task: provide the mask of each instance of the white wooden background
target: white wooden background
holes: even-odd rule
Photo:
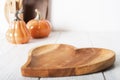
[[[120,38],[119,36],[120,32],[111,32],[113,31],[105,32],[83,32],[77,31],[79,32],[71,31],[53,31],[48,38],[38,39],[32,39],[28,44],[14,45],[7,42],[5,36],[1,34],[0,35],[0,80],[120,80],[120,44]],[[20,70],[21,66],[25,63],[27,59],[28,53],[29,50],[34,47],[39,46],[46,44],[50,44],[48,43],[64,43],[73,45],[79,48],[88,47],[100,47],[110,49],[116,52],[116,61],[114,65],[110,68],[104,71],[103,71],[96,73],[85,75],[80,76],[62,77],[43,78],[27,77],[23,77],[21,74]]]

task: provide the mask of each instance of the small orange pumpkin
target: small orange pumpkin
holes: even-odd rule
[[[30,39],[30,34],[28,30],[24,21],[17,16],[20,14],[19,11],[17,11],[15,17],[14,21],[12,22],[9,28],[6,33],[6,37],[9,43],[10,42],[16,44],[20,44],[27,43]]]
[[[39,38],[46,37],[50,34],[51,30],[51,26],[49,21],[44,19],[40,19],[41,15],[40,17],[40,13],[36,8],[35,12],[37,13],[37,17],[36,15],[35,19],[30,20],[27,24],[27,27],[30,33],[33,38]]]

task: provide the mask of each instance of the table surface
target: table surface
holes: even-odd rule
[[[16,45],[8,43],[6,40],[5,35],[4,37],[1,33],[0,36],[0,80],[120,80],[120,44],[120,39],[119,35],[120,33],[119,31],[113,32],[114,31],[104,32],[90,32],[72,31],[55,31],[51,33],[49,37],[40,39],[31,39],[29,43],[25,44]],[[23,77],[20,70],[21,66],[25,63],[28,57],[28,53],[30,49],[36,47],[36,46],[40,46],[46,44],[50,44],[52,43],[61,43],[70,44],[75,46],[79,48],[92,47],[105,48],[110,49],[114,51],[115,51],[116,55],[116,60],[114,65],[110,68],[106,70],[96,73],[84,75],[79,76],[63,77],[50,77],[46,78],[28,77]]]

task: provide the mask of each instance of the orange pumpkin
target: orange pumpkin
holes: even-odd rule
[[[33,38],[40,38],[49,36],[49,35],[51,31],[51,26],[48,20],[42,19],[40,19],[41,15],[40,17],[40,13],[36,8],[35,13],[36,11],[37,15],[35,19],[31,20],[27,23],[27,27],[30,33]]]
[[[16,14],[15,19],[11,24],[9,28],[6,33],[6,37],[9,43],[10,42],[16,44],[20,44],[27,43],[30,39],[30,34],[26,26],[25,22],[18,17],[19,13],[17,10]]]

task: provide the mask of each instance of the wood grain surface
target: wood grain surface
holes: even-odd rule
[[[24,76],[41,77],[49,77],[64,76],[68,76],[79,75],[91,73],[100,71],[105,69],[109,67],[114,63],[115,59],[115,53],[112,51],[107,49],[99,48],[84,48],[78,49],[73,46],[65,44],[47,44],[49,45],[44,45],[39,47],[33,48],[35,49],[30,50],[28,59],[26,63],[22,66],[21,71],[22,75]]]

